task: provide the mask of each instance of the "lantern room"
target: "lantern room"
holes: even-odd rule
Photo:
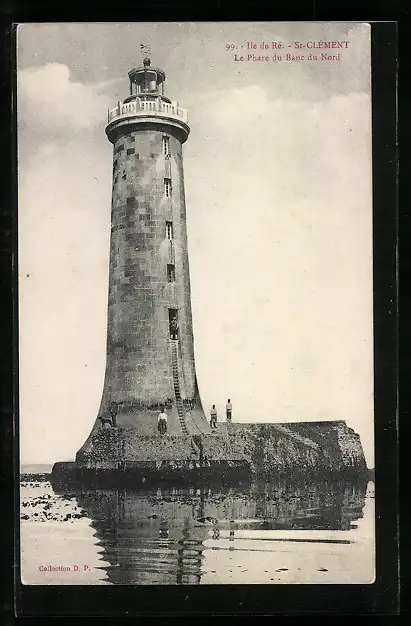
[[[158,68],[151,67],[151,61],[147,56],[143,62],[143,67],[133,69],[128,73],[130,84],[130,95],[133,96],[157,96],[159,95],[164,96],[164,92],[165,72]]]

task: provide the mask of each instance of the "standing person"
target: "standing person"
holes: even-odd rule
[[[117,416],[118,410],[117,406],[115,402],[113,402],[110,404],[110,408],[111,422],[112,427],[116,427],[117,425]]]
[[[174,340],[178,339],[178,331],[179,327],[177,318],[175,317],[171,320],[170,324],[171,332],[171,339],[175,339]]]
[[[212,408],[210,412],[210,424],[211,428],[217,428],[217,411],[214,404],[213,406],[212,404]]]
[[[167,430],[167,422],[168,418],[164,408],[163,406],[158,416],[158,430],[160,434],[165,434]]]
[[[230,399],[227,400],[226,409],[226,416],[227,422],[231,423],[232,417],[232,404]]]

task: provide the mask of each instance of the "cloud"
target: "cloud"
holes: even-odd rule
[[[18,122],[33,131],[46,135],[55,133],[91,130],[101,125],[105,118],[107,97],[104,91],[107,83],[91,84],[85,84],[72,80],[70,69],[65,65],[57,63],[49,63],[40,67],[24,69],[18,75]]]
[[[257,122],[264,118],[270,103],[263,88],[257,85],[250,85],[243,88],[237,88],[226,90],[211,96],[208,103],[208,109],[210,116],[210,121],[215,124],[217,128],[222,128],[228,130],[241,124],[248,124]]]
[[[201,105],[189,112],[193,131],[186,148],[186,171],[188,175],[197,158],[203,163],[200,174],[196,176],[196,195],[210,199],[210,191],[220,198],[234,191],[227,184],[227,175],[236,180],[235,195],[244,199],[244,193],[261,206],[281,202],[282,205],[311,197],[312,202],[328,200],[339,187],[343,196],[351,192],[354,180],[357,192],[369,194],[371,112],[370,97],[366,94],[350,93],[320,100],[295,102],[269,98],[262,86],[252,85],[245,88],[216,91],[207,98],[200,98]],[[211,182],[208,174],[211,170],[214,174]],[[327,211],[333,208],[328,204]],[[362,176],[357,175],[362,170]]]

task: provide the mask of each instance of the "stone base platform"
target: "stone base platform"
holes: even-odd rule
[[[206,465],[191,461],[147,461],[141,462],[129,463],[126,467],[117,469],[101,469],[78,467],[75,462],[59,462],[54,464],[51,476],[51,482],[53,486],[66,485],[80,486],[95,488],[125,487],[142,489],[151,485],[171,484],[175,486],[184,485],[200,485],[206,483],[232,485],[251,482],[252,476],[249,464],[239,461],[213,461]]]
[[[234,423],[219,423],[216,431],[185,435],[171,434],[144,434],[143,430],[126,423],[115,428],[95,428],[76,456],[75,475],[82,480],[104,481],[127,480],[140,484],[147,480],[162,480],[175,481],[207,478],[226,480],[231,478],[239,480],[249,475],[275,479],[281,476],[330,478],[367,476],[368,472],[359,436],[342,421],[328,422],[246,424]],[[53,470],[53,478],[72,472],[66,464],[56,464]]]

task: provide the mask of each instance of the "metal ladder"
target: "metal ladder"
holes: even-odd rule
[[[178,371],[177,346],[178,341],[172,339],[171,343],[172,365],[173,381],[176,403],[177,411],[181,427],[184,434],[188,436],[189,434],[186,423],[184,413],[183,403],[182,402],[180,389]]]

